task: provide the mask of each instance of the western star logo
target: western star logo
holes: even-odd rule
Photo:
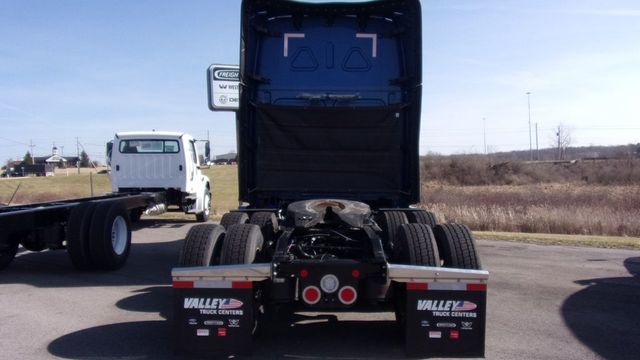
[[[233,81],[239,81],[239,71],[234,69],[219,69],[214,71],[214,77],[216,80]]]
[[[478,307],[475,303],[467,301],[440,300],[418,300],[417,307],[417,311],[458,311],[471,311],[476,309]]]
[[[184,298],[184,309],[236,309],[242,307],[243,303],[242,301],[232,298]]]

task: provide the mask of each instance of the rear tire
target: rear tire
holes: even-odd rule
[[[238,224],[230,227],[227,231],[222,248],[220,265],[243,264],[250,264],[255,261],[257,252],[260,250],[263,244],[263,237],[259,227],[252,224]]]
[[[117,202],[106,202],[98,204],[92,217],[90,232],[91,237],[89,243],[90,247],[91,257],[95,264],[95,269],[106,270],[115,270],[121,268],[125,263],[129,254],[131,242],[131,230],[129,214],[124,204]]]
[[[417,210],[415,211],[409,211],[405,212],[408,219],[409,223],[417,223],[429,225],[432,228],[437,225],[437,220],[435,215],[433,212],[422,210]]]
[[[94,262],[92,261],[89,242],[90,229],[92,217],[96,207],[96,203],[89,202],[79,204],[71,210],[67,226],[66,243],[67,252],[74,267],[79,270],[90,270],[94,268]]]
[[[440,259],[437,246],[434,235],[430,227],[425,224],[414,224],[401,225],[398,229],[398,234],[396,242],[396,246],[394,252],[394,257],[398,260],[400,264],[412,265],[431,266],[435,267],[440,266]]]
[[[219,262],[221,246],[225,235],[225,230],[222,226],[215,224],[204,224],[191,227],[186,236],[179,258],[179,265],[184,267],[195,266],[204,266],[217,265]]]
[[[432,266],[436,267],[440,266],[440,259],[435,238],[430,226],[426,224],[416,223],[402,225],[399,227],[394,256],[400,264],[411,265]],[[406,295],[405,284],[401,283],[396,286],[395,310],[396,320],[401,329],[405,329],[406,319]]]
[[[408,223],[407,217],[403,212],[397,211],[388,211],[382,213],[377,216],[377,222],[382,230],[382,241],[384,249],[388,259],[397,260],[390,255],[394,254],[395,241],[397,236],[397,231],[399,226]]]
[[[451,268],[472,269],[481,269],[480,259],[477,253],[475,241],[471,232],[467,226],[462,224],[442,224],[437,226],[433,229],[438,247],[443,260],[443,266]]]
[[[242,212],[230,212],[224,214],[221,219],[220,223],[224,228],[228,230],[232,226],[238,224],[243,224],[249,222],[249,217],[246,213]]]
[[[204,208],[202,212],[196,214],[196,221],[199,222],[204,222],[208,221],[210,215],[211,209],[211,195],[209,189],[205,189],[203,200],[204,204],[203,203]]]
[[[248,223],[259,226],[261,230],[263,236],[264,242],[268,244],[272,242],[275,236],[278,231],[279,227],[277,218],[275,214],[271,212],[257,212],[252,215]]]

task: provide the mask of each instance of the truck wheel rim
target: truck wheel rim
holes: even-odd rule
[[[122,216],[117,216],[114,220],[112,225],[111,238],[112,247],[115,254],[120,255],[124,253],[126,247],[127,241],[127,227],[126,222]]]
[[[205,201],[204,206],[204,213],[207,218],[210,214],[211,204],[211,195],[208,193],[207,193],[204,200]]]

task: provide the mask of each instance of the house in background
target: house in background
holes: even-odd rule
[[[52,155],[41,157],[34,157],[34,164],[47,164],[55,166],[53,167],[65,168],[72,167],[76,167],[79,160],[79,157],[63,157],[59,152],[58,148],[54,146],[52,149]]]

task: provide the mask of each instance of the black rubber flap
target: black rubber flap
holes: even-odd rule
[[[177,351],[183,354],[202,356],[250,354],[252,346],[252,331],[254,326],[253,315],[253,289],[197,288],[182,289],[178,288],[174,290],[174,335]]]
[[[475,357],[484,357],[485,343],[486,291],[408,290],[406,306],[406,351],[409,356]]]

